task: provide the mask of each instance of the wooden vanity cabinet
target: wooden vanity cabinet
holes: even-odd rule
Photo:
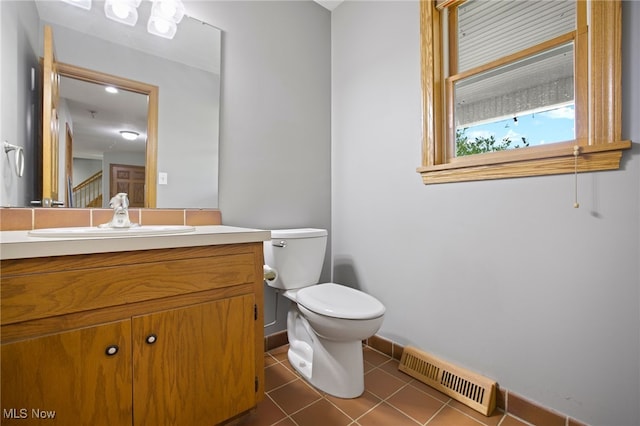
[[[133,318],[133,352],[134,424],[142,426],[167,424],[167,420],[176,425],[213,425],[249,409],[255,405],[255,351],[253,345],[254,326],[253,322],[254,298],[250,295],[244,295],[173,310]]]
[[[1,425],[20,424],[37,424],[42,423],[60,425],[82,424],[103,425],[131,425],[132,418],[131,403],[131,345],[130,320],[28,339],[2,345],[0,361],[2,365],[1,380],[2,417],[0,421]],[[115,352],[107,357],[108,348]]]
[[[1,294],[2,337],[1,354],[1,424],[118,425],[215,425],[251,409],[263,398],[262,243],[240,244],[2,261]]]

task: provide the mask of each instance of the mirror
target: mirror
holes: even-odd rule
[[[176,208],[216,208],[218,189],[218,145],[220,73],[220,30],[186,16],[178,26],[178,31],[173,41],[146,34],[146,21],[149,15],[150,2],[143,2],[139,8],[139,19],[136,27],[127,27],[104,18],[101,1],[94,1],[90,12],[60,2],[36,1],[41,20],[53,28],[57,61],[62,62],[60,95],[65,100],[65,87],[74,86],[67,78],[74,77],[72,69],[93,70],[99,75],[156,86],[158,90],[157,148],[146,146],[147,169],[145,182],[150,196],[145,202],[149,207]],[[67,134],[65,123],[59,121],[59,139],[58,180],[60,188],[58,198],[62,199],[68,188],[68,173],[72,176],[74,187],[85,172],[65,171],[66,139],[71,137],[73,157],[87,159],[88,154],[82,144],[84,138],[77,123]],[[87,95],[83,106],[86,119],[94,110],[97,122],[100,115],[99,106],[95,109],[88,104],[95,96]],[[167,176],[165,185],[156,185],[158,171]],[[75,100],[62,101],[72,110],[78,105]],[[96,84],[100,80],[79,78]],[[144,131],[136,129],[141,140]],[[111,139],[111,147],[118,139]],[[157,196],[153,202],[153,188]],[[103,152],[109,152],[108,145]]]

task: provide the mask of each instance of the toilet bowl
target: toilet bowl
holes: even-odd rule
[[[344,398],[356,398],[364,392],[364,376],[362,350],[362,340],[374,335],[382,324],[385,310],[384,305],[374,297],[358,290],[334,283],[318,283],[325,252],[327,234],[326,230],[309,229],[272,230],[272,240],[265,242],[265,263],[276,272],[276,278],[266,282],[272,287],[284,290],[284,296],[292,301],[287,318],[287,331],[289,342],[288,359],[295,370],[313,386],[333,396]]]

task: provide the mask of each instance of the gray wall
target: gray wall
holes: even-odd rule
[[[331,89],[330,60],[330,12],[310,1],[207,2],[189,2],[189,9],[194,16],[222,29],[222,66],[219,200],[223,224],[271,229],[298,227],[317,227],[331,229],[330,169]],[[265,292],[265,321],[270,322],[273,318],[275,292],[268,287]],[[284,318],[288,304],[284,298],[280,304],[279,323],[266,329],[267,334],[287,328]],[[321,279],[327,280],[331,277],[327,260]]]
[[[80,183],[87,179],[96,173],[102,170],[102,160],[97,160],[81,158],[73,158],[73,172],[74,180],[78,183]]]
[[[12,144],[24,147],[25,157],[25,172],[23,178],[18,178],[14,170],[16,162],[12,151],[7,156],[2,148],[0,152],[0,206],[26,206],[32,200],[39,199],[41,194],[37,193],[37,185],[33,174],[37,167],[36,159],[41,155],[34,144],[40,121],[37,116],[39,110],[38,53],[39,44],[38,23],[38,15],[34,3],[0,1],[0,38],[1,42],[0,65],[0,142],[5,140]],[[31,73],[33,68],[37,80],[32,84]]]
[[[640,425],[640,273],[640,145],[640,27],[640,2],[624,3],[624,138],[634,140],[633,149],[625,152],[621,170],[579,175],[579,209],[573,209],[573,179],[571,175],[424,186],[415,170],[420,161],[421,122],[418,1],[343,3],[332,13],[332,217],[334,280],[358,287],[380,298],[388,309],[380,334],[404,345],[413,345],[497,380],[501,386],[554,409],[594,425],[625,426]]]

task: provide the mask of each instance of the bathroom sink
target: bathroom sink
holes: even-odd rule
[[[144,225],[140,226],[133,226],[128,228],[90,227],[49,228],[32,230],[28,232],[29,236],[39,237],[60,238],[106,237],[119,236],[149,236],[171,234],[178,234],[194,232],[196,227],[183,225]]]

